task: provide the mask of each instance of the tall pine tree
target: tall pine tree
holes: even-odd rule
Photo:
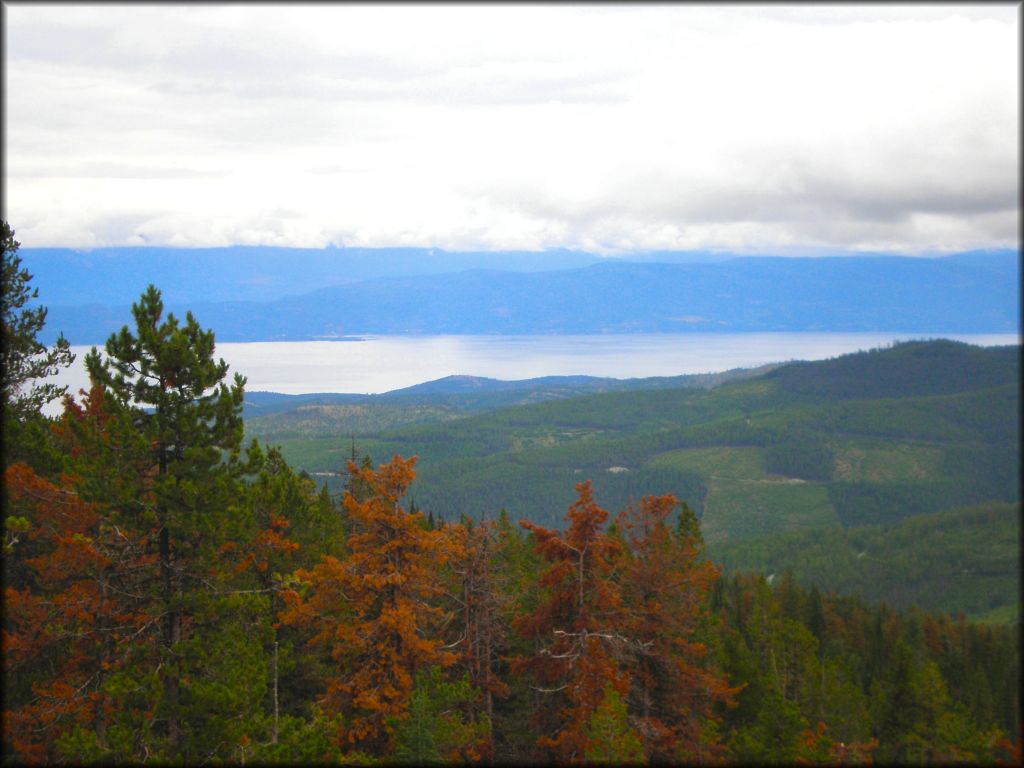
[[[182,722],[187,701],[195,702],[194,693],[186,690],[198,677],[189,673],[189,666],[204,663],[202,657],[212,646],[197,641],[197,626],[211,609],[207,599],[212,591],[210,565],[219,562],[216,555],[225,527],[225,516],[230,516],[239,496],[238,482],[245,468],[239,459],[242,430],[241,409],[245,379],[236,373],[231,384],[225,382],[229,366],[222,360],[214,360],[214,332],[203,330],[189,311],[183,324],[172,314],[165,315],[160,293],[152,284],[132,308],[135,324],[134,333],[126,326],[107,340],[104,357],[94,348],[85,361],[91,379],[115,408],[127,414],[148,445],[152,480],[152,508],[147,511],[152,519],[158,543],[160,613],[162,617],[160,675],[164,694],[156,715],[165,730],[169,754],[188,755],[192,749]],[[192,708],[198,718],[203,708]]]

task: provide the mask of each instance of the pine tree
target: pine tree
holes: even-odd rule
[[[674,533],[668,526],[668,517],[679,504],[673,495],[644,497],[638,506],[629,508],[617,518],[630,551],[620,568],[626,623],[623,631],[632,637],[630,670],[634,681],[634,707],[647,756],[655,760],[694,760],[700,762],[723,755],[723,747],[717,743],[717,706],[733,704],[738,688],[731,688],[722,674],[712,669],[706,659],[706,645],[697,634],[708,616],[709,593],[719,574],[712,564],[702,558],[702,540],[696,520],[685,505]]]
[[[438,665],[417,672],[408,710],[403,716],[393,718],[392,723],[395,733],[395,745],[394,757],[397,762],[418,765],[480,762],[484,745],[490,742],[490,721],[486,718],[474,718],[468,715],[478,694],[466,674],[454,682],[445,681],[445,674]]]
[[[584,759],[587,763],[620,765],[627,764],[640,764],[645,762],[644,750],[639,737],[629,723],[625,704],[616,689],[608,682],[603,692],[601,703],[591,716],[585,731],[587,746],[584,753]]]
[[[547,596],[531,614],[519,617],[515,623],[521,634],[538,636],[542,646],[532,657],[519,659],[517,668],[532,673],[540,690],[558,696],[561,702],[556,713],[545,722],[537,722],[542,732],[536,743],[558,760],[580,760],[587,747],[586,725],[603,698],[605,687],[609,683],[623,696],[629,689],[629,678],[619,667],[616,657],[619,647],[629,640],[623,636],[620,589],[612,577],[614,568],[622,553],[621,544],[601,531],[609,513],[595,504],[589,481],[577,485],[578,499],[569,509],[567,517],[570,524],[564,534],[538,526],[525,519],[519,524],[534,534],[537,549],[549,564],[537,580]]]
[[[348,541],[349,555],[343,560],[327,555],[311,570],[301,570],[295,575],[303,584],[304,596],[294,590],[284,593],[288,608],[282,613],[282,622],[315,630],[310,643],[329,652],[336,666],[319,703],[328,716],[343,715],[336,742],[344,751],[367,750],[379,755],[390,754],[395,720],[403,717],[409,706],[415,672],[434,663],[446,668],[456,661],[453,653],[442,649],[436,625],[445,617],[436,600],[444,593],[438,569],[459,553],[444,531],[428,531],[422,525],[422,514],[410,515],[399,503],[414,477],[415,458],[405,460],[397,456],[376,470],[348,465],[354,486],[369,490],[363,501],[347,491],[343,502],[353,529]]]
[[[536,731],[530,720],[543,710],[552,696],[539,693],[528,676],[513,672],[514,659],[534,656],[541,648],[541,634],[536,631],[524,633],[511,630],[518,618],[533,613],[546,597],[536,586],[537,575],[542,570],[543,560],[533,544],[534,535],[524,535],[523,530],[513,524],[504,508],[495,522],[492,565],[490,575],[494,585],[496,617],[501,630],[495,639],[499,644],[494,665],[494,677],[507,687],[495,692],[493,699],[493,714],[495,757],[496,761],[516,763],[529,759],[536,751]]]
[[[0,221],[0,405],[5,441],[5,461],[12,463],[30,458],[32,444],[46,437],[45,433],[25,423],[37,419],[43,406],[65,394],[67,388],[40,381],[73,363],[74,358],[68,341],[61,335],[54,346],[48,349],[37,339],[46,322],[47,308],[35,304],[38,297],[38,288],[30,288],[31,274],[21,266],[21,260],[17,253],[20,243],[13,238],[15,234],[6,221]]]
[[[85,360],[93,385],[101,388],[114,410],[126,414],[148,443],[152,474],[152,515],[158,541],[160,612],[163,616],[160,667],[164,694],[157,718],[165,724],[168,749],[173,754],[190,754],[182,728],[183,707],[182,688],[197,677],[188,675],[188,665],[210,659],[211,643],[197,643],[194,628],[201,615],[212,609],[203,601],[210,582],[210,565],[217,563],[216,554],[232,508],[240,496],[238,482],[245,468],[239,459],[242,431],[241,410],[245,379],[236,373],[232,385],[224,383],[228,368],[226,362],[214,360],[214,334],[203,330],[189,311],[183,326],[172,313],[165,316],[160,292],[151,285],[132,309],[136,328],[134,334],[126,326],[107,340],[104,357],[94,348]]]
[[[468,674],[470,683],[480,692],[479,700],[471,708],[476,719],[494,722],[496,701],[507,697],[511,690],[499,671],[508,647],[507,616],[511,599],[508,590],[508,580],[498,556],[499,541],[498,526],[492,519],[475,522],[469,517],[445,530],[456,540],[460,556],[451,563],[454,584],[450,590],[457,606],[457,613],[449,632],[452,638],[450,645],[458,651],[459,665]],[[489,741],[480,752],[483,757],[490,758],[494,752],[494,745]]]
[[[150,564],[145,540],[107,507],[87,502],[73,488],[73,478],[66,478],[62,487],[40,477],[22,463],[7,468],[3,480],[12,507],[30,521],[25,539],[9,555],[23,561],[24,581],[6,585],[4,595],[5,741],[18,760],[32,763],[105,758],[117,754],[117,732],[125,727],[118,681],[129,675],[136,652],[133,643],[155,620],[135,594],[140,583],[137,575]]]

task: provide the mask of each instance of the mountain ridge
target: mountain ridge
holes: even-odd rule
[[[855,332],[960,333],[1019,332],[1019,269],[1015,258],[1003,252],[982,257],[933,259],[884,256],[860,257],[745,257],[712,263],[604,262],[571,269],[516,272],[476,268],[457,272],[412,276],[381,276],[268,301],[198,302],[186,305],[165,299],[168,308],[181,316],[189,308],[203,324],[216,329],[218,341],[294,341],[358,335],[685,333],[690,332]],[[67,306],[49,302],[50,313],[43,340],[51,344],[61,330],[72,344],[101,343],[119,329],[128,310],[95,303],[88,306]]]

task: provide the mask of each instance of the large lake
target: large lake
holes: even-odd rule
[[[691,334],[651,334],[546,336],[381,336],[342,341],[219,343],[215,353],[248,378],[247,390],[295,394],[317,392],[379,393],[455,374],[514,379],[576,374],[628,378],[714,372],[786,360],[817,360],[888,345],[895,341],[935,336],[903,333],[751,333]],[[72,347],[77,356],[76,365],[56,378],[73,392],[88,385],[82,362],[90,347]],[[1019,344],[1018,334],[948,335],[944,337],[981,345]]]

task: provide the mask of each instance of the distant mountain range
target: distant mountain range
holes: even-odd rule
[[[421,249],[359,250],[235,249],[200,251],[168,249],[118,249],[118,253],[26,249],[22,256],[50,312],[44,340],[51,341],[61,330],[73,344],[98,344],[130,320],[129,307],[150,280],[163,290],[167,307],[180,315],[190,308],[204,326],[215,330],[218,341],[307,340],[366,334],[557,334],[798,331],[953,333],[1017,332],[1019,328],[1019,252],[1011,251],[972,252],[939,258],[880,256],[723,258],[721,254],[652,254],[614,260],[573,251],[489,254],[431,252]]]
[[[23,248],[18,251],[46,305],[126,305],[136,300],[151,282],[158,286],[169,303],[188,304],[233,301],[269,301],[303,294],[316,289],[376,278],[454,273],[470,269],[485,268],[522,272],[579,268],[601,261],[601,256],[570,250],[486,252],[452,252],[431,248],[337,248],[311,249],[262,246],[236,246],[217,248],[125,247],[84,251],[60,248]],[[688,257],[703,259],[699,253]]]

